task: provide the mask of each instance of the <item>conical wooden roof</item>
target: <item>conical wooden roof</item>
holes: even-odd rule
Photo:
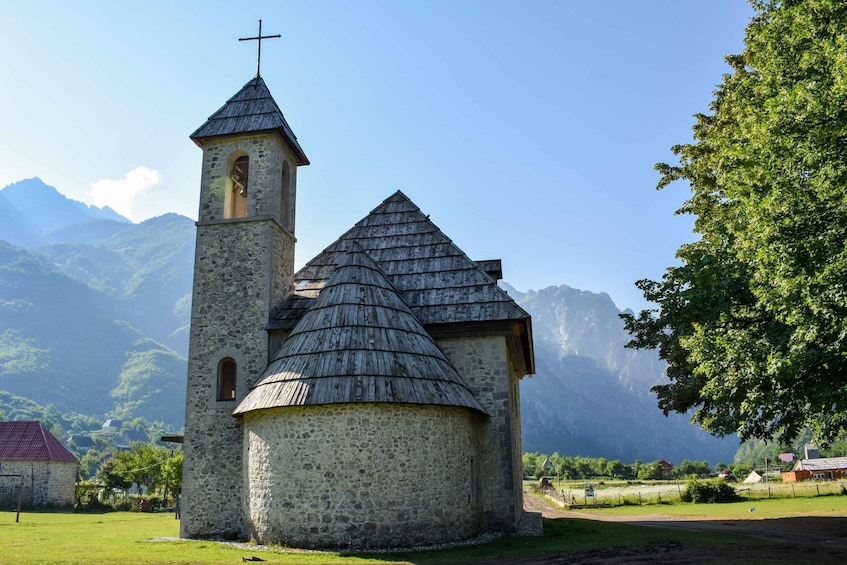
[[[418,318],[424,324],[470,321],[515,320],[530,319],[529,315],[504,291],[497,286],[496,281],[460,249],[401,191],[397,191],[369,214],[295,274],[295,294],[308,298],[316,296],[339,264],[347,242],[356,241],[379,266]],[[287,304],[269,329],[286,329],[292,327],[302,313],[285,311],[289,308],[296,309],[296,304]]]
[[[271,408],[342,403],[390,403],[440,405],[464,407],[485,413],[455,370],[380,269],[361,247],[354,242],[346,244],[343,257],[317,299],[293,330],[258,383],[236,409],[235,414]]]
[[[397,191],[295,274],[293,291],[268,326],[268,330],[289,330],[294,327],[319,295],[341,261],[349,242],[356,241],[376,263],[417,318],[428,330],[436,326],[444,327],[451,324],[508,322],[519,327],[523,363],[527,373],[534,373],[534,357],[531,332],[531,318],[496,282],[479,263],[472,260],[456,245],[401,191]]]
[[[299,144],[297,139],[271,94],[264,81],[259,75],[247,83],[189,137],[199,146],[203,147],[203,139],[216,136],[241,134],[276,130],[291,148],[297,157],[298,165],[308,165],[309,161]]]

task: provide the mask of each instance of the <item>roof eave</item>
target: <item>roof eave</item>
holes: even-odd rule
[[[291,140],[283,128],[276,128],[261,130],[250,131],[211,135],[197,135],[205,128],[205,123],[188,137],[199,147],[203,149],[205,140],[222,137],[231,137],[246,134],[251,134],[271,132],[276,132],[285,142],[295,155],[298,166],[305,166],[310,165],[310,161],[296,140]]]

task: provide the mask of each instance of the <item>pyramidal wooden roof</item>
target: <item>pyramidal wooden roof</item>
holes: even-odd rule
[[[258,383],[239,405],[234,414],[271,408],[342,403],[391,403],[458,406],[486,413],[441,351],[376,264],[358,243],[348,242],[339,263],[312,306],[295,327]]]
[[[397,191],[294,275],[294,291],[269,325],[269,329],[291,329],[309,308],[344,256],[346,243],[356,241],[378,265],[423,325],[460,322],[500,321],[509,320],[529,322],[530,318],[479,264],[471,260],[401,191]]]
[[[264,81],[259,75],[247,83],[189,137],[198,145],[202,147],[202,140],[209,137],[276,130],[296,154],[298,165],[308,165],[309,161],[299,144],[297,139],[271,94]]]
[[[0,461],[54,461],[76,463],[77,459],[57,438],[38,421],[5,421],[0,423]]]

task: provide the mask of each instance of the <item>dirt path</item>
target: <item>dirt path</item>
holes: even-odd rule
[[[623,548],[611,548],[520,561],[515,565],[553,565],[568,563],[592,564],[597,563],[624,564],[677,564],[744,563],[779,564],[794,562],[808,564],[847,564],[847,517],[799,517],[772,519],[717,520],[685,519],[659,514],[636,516],[616,516],[611,512],[602,514],[563,510],[544,497],[525,494],[525,509],[542,513],[545,518],[575,518],[617,522],[650,527],[683,529],[695,531],[722,531],[762,538],[776,543],[765,548],[758,546],[743,547],[683,548],[670,542],[664,546],[641,549]]]

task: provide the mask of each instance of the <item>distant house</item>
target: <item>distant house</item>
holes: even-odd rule
[[[107,435],[115,434],[119,432],[123,424],[123,420],[107,419],[101,426],[101,432]]]
[[[735,474],[729,469],[723,469],[718,475],[718,479],[728,482],[736,482],[737,478]]]
[[[805,444],[804,449],[805,459],[815,459],[819,458],[819,451],[818,447],[812,444]]]
[[[782,473],[782,480],[785,482],[794,482],[812,479],[813,480],[836,480],[842,478],[847,477],[847,457],[831,457],[829,458],[824,458],[804,459],[797,462],[792,470]]]
[[[134,430],[130,430],[122,434],[112,436],[112,442],[115,447],[120,450],[127,450],[131,449],[131,444],[134,442],[142,442],[146,443],[148,440],[148,436],[143,432]]]
[[[94,441],[90,436],[86,435],[73,435],[68,438],[68,443],[72,443],[76,448],[85,449],[89,449],[94,447]]]
[[[651,470],[656,469],[661,469],[661,478],[671,478],[673,475],[673,471],[674,467],[673,464],[665,460],[656,460],[651,466]]]
[[[17,502],[22,487],[22,503],[32,507],[43,506],[71,506],[74,502],[74,488],[77,472],[78,460],[57,438],[38,421],[9,421],[0,423],[0,504],[6,507]]]
[[[786,463],[788,463],[792,462],[796,460],[796,457],[794,453],[787,452],[785,453],[779,454],[778,457],[779,461]]]

